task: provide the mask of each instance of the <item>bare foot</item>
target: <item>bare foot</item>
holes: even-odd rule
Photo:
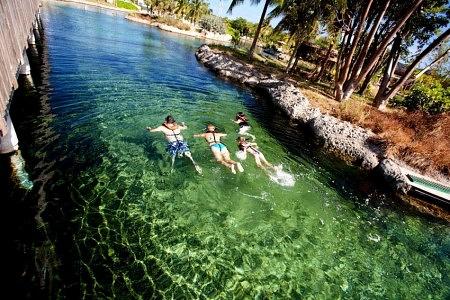
[[[230,168],[232,173],[235,174],[236,174],[235,166],[233,165],[231,165]]]
[[[238,161],[236,164],[236,165],[239,171],[240,172],[244,172],[244,170],[242,166]]]
[[[202,170],[200,166],[196,165],[194,166],[196,171],[200,174],[202,174]]]

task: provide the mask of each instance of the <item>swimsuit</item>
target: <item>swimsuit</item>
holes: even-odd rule
[[[245,127],[250,127],[250,126],[247,120],[243,117],[238,117],[238,120],[242,121],[238,123],[240,128]]]
[[[190,150],[187,143],[183,140],[178,139],[177,135],[178,136],[182,134],[180,133],[175,133],[173,129],[168,128],[165,124],[162,125],[173,132],[173,134],[171,135],[165,135],[167,136],[171,136],[175,137],[176,141],[170,142],[167,145],[166,149],[169,153],[171,156],[180,155],[181,155],[187,152],[190,152]]]
[[[257,150],[257,149],[250,145],[246,143],[243,143],[239,144],[239,149],[242,151],[246,151],[247,149],[251,149],[254,153],[254,154],[258,155],[262,153],[261,152]]]
[[[209,144],[212,150],[218,150],[219,152],[223,152],[227,151],[227,149],[225,145],[219,141],[216,141],[216,138],[214,132],[210,132],[214,135],[213,136],[214,141],[212,142],[208,142],[211,144]]]

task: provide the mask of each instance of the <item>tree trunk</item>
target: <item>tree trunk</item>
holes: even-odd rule
[[[362,33],[363,31],[364,24],[367,18],[371,6],[373,2],[373,0],[368,0],[367,6],[366,7],[364,11],[361,15],[358,26],[355,33],[354,34],[350,50],[348,54],[344,57],[344,65],[339,78],[340,83],[343,84],[347,79],[352,60],[353,56],[355,52]]]
[[[360,95],[363,95],[367,89],[373,77],[379,69],[383,64],[383,60],[381,57],[374,67],[369,73],[364,80],[359,89],[357,93]]]
[[[416,0],[412,6],[400,17],[398,21],[390,31],[386,35],[382,40],[377,48],[375,52],[370,58],[366,59],[364,65],[361,70],[359,76],[347,78],[341,77],[345,81],[341,81],[341,85],[345,86],[346,90],[341,93],[345,96],[340,100],[344,101],[349,99],[355,88],[367,75],[372,69],[378,61],[380,57],[383,53],[388,45],[399,31],[409,19],[413,13],[417,10],[424,0]],[[347,81],[346,85],[343,83]],[[355,41],[352,41],[353,44]]]
[[[388,88],[391,81],[392,76],[394,75],[398,60],[400,52],[400,48],[402,40],[402,37],[399,35],[397,35],[392,46],[386,66],[384,70],[383,76],[381,81],[379,87],[377,94],[374,99],[378,99],[382,97],[386,92]]]
[[[300,57],[297,55],[295,59],[294,63],[291,69],[291,71],[294,71],[294,73],[297,67],[298,63]]]
[[[292,62],[293,58],[297,56],[298,49],[301,43],[300,39],[297,39],[296,42],[293,53],[292,54],[289,61],[285,72],[288,73],[289,73],[290,69],[290,66]]]
[[[334,41],[333,40],[330,44],[326,54],[325,58],[322,60],[321,65],[319,68],[319,72],[318,73],[314,78],[313,80],[315,81],[319,81],[325,72],[327,63],[331,56],[332,50],[334,45]]]
[[[447,39],[450,37],[450,28],[449,28],[433,41],[427,48],[422,51],[410,65],[405,73],[394,85],[389,92],[382,95],[378,95],[374,100],[374,106],[381,110],[385,109],[389,100],[396,95],[396,94],[413,73],[416,67],[424,57],[430,53],[434,49]]]
[[[450,53],[450,49],[448,49],[440,55],[432,62],[426,67],[422,70],[414,77],[414,81],[416,81],[418,79],[428,71],[432,66],[437,64],[442,61],[442,60],[446,58],[446,56]]]
[[[347,45],[349,42],[351,35],[351,30],[350,31],[345,33],[344,34],[338,54],[337,61],[335,67],[335,81],[334,79],[335,85],[334,91],[335,93],[335,97],[337,101],[340,101],[342,94],[342,84],[340,84],[339,80],[342,62],[343,55],[344,55],[346,51]]]
[[[413,13],[417,10],[424,0],[417,0],[395,25],[394,27],[381,42],[381,43],[377,50],[374,54],[369,60],[368,64],[364,67],[359,76],[357,81],[361,81],[375,64],[377,59],[381,56],[385,49],[399,31],[403,26],[409,19]]]
[[[351,78],[355,78],[359,75],[365,60],[371,44],[372,44],[375,35],[389,6],[391,0],[387,0],[381,12],[377,17],[367,37],[366,38],[364,43],[355,61],[351,76]]]
[[[258,26],[256,30],[252,44],[250,49],[248,53],[248,59],[251,60],[253,59],[253,56],[259,36],[267,11],[269,5],[271,1],[272,0],[266,0],[265,3],[261,16]]]

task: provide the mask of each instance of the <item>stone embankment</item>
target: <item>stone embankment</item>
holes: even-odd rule
[[[207,45],[203,45],[196,52],[196,57],[200,62],[220,76],[250,87],[267,95],[271,101],[292,119],[300,122],[309,127],[318,141],[329,151],[343,158],[352,164],[367,170],[375,170],[380,173],[393,189],[404,194],[408,192],[411,187],[402,169],[407,168],[404,164],[392,158],[386,157],[382,141],[377,135],[370,131],[341,120],[327,114],[322,113],[318,108],[314,108],[300,90],[290,83],[262,73],[250,65],[242,63],[223,54],[214,52]]]

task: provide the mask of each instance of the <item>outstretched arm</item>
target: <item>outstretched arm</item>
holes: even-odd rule
[[[188,128],[187,127],[184,122],[181,122],[181,125],[178,125],[178,127],[180,130],[184,130]]]
[[[162,127],[161,129],[162,126],[159,126],[155,128],[147,127],[146,129],[151,132],[157,132],[162,131]]]
[[[205,134],[203,133],[201,134],[194,134],[193,137],[198,138],[203,137],[201,138],[205,138]]]

